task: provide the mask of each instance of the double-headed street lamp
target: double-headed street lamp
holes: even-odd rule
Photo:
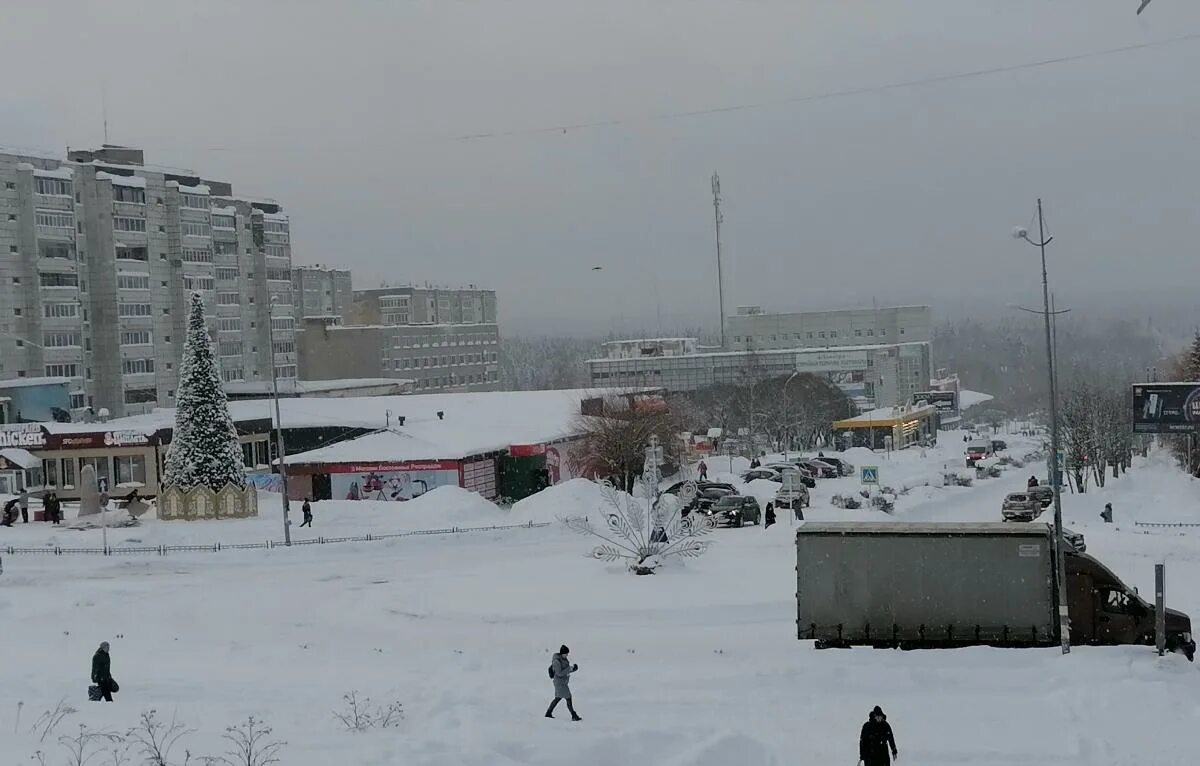
[[[1044,330],[1046,346],[1050,404],[1051,430],[1051,444],[1048,462],[1050,480],[1053,491],[1055,536],[1054,541],[1056,565],[1060,638],[1063,654],[1070,652],[1069,623],[1066,582],[1065,551],[1058,466],[1059,444],[1059,432],[1056,380],[1051,325],[1051,313],[1046,262],[1045,247],[1054,239],[1045,235],[1042,201],[1039,197],[1037,201],[1039,239],[1034,241],[1025,227],[1018,227],[1013,230],[1013,236],[1039,248],[1041,256]]]

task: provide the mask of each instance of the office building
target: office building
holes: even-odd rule
[[[277,201],[238,197],[228,183],[203,179],[192,171],[145,165],[142,150],[108,146],[98,150],[69,152],[66,159],[0,153],[0,379],[58,377],[70,380],[69,410],[76,417],[106,409],[113,418],[173,405],[186,322],[187,296],[196,291],[206,298],[222,376],[225,382],[270,379],[273,365],[280,377],[296,377],[289,222]]]
[[[499,385],[499,343],[498,326],[494,323],[450,324],[399,324],[343,325],[334,317],[305,318],[297,335],[301,378],[306,381],[315,381],[353,378],[395,378],[411,381],[411,390],[418,393],[452,390],[475,391],[497,390]]]
[[[348,324],[369,325],[413,325],[436,324],[449,325],[496,324],[497,318],[496,291],[471,287],[459,289],[407,285],[354,291],[353,308]]]
[[[756,306],[738,307],[736,315],[727,318],[727,335],[730,351],[863,346],[917,342],[928,343],[932,340],[932,312],[929,306],[910,306],[792,313],[768,313]]]
[[[335,316],[345,321],[350,320],[354,297],[351,274],[348,270],[329,268],[318,265],[294,267],[292,273],[292,291],[294,302],[295,316],[299,319],[310,317]]]

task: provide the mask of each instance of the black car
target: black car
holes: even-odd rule
[[[839,469],[832,464],[815,459],[803,458],[796,458],[792,462],[796,465],[810,472],[817,478],[838,478],[840,474]]]
[[[855,469],[853,465],[839,458],[833,457],[819,456],[814,459],[823,462],[834,467],[838,472],[840,476],[852,476]]]
[[[756,499],[751,496],[727,495],[717,500],[708,510],[700,511],[713,516],[720,523],[739,528],[745,524],[759,524],[761,520],[761,509]]]

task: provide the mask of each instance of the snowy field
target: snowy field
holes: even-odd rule
[[[871,706],[881,704],[895,729],[902,764],[1182,764],[1195,762],[1200,711],[1200,674],[1186,659],[1142,647],[1015,650],[976,648],[946,651],[816,650],[795,637],[793,527],[784,513],[774,528],[717,529],[710,553],[649,578],[582,557],[590,543],[560,527],[285,549],[130,557],[5,555],[0,585],[0,621],[5,648],[0,674],[0,764],[23,764],[40,748],[49,764],[66,763],[56,735],[76,731],[78,724],[124,731],[148,708],[195,729],[180,741],[175,758],[223,753],[222,730],[252,714],[273,726],[286,766],[348,765],[527,766],[850,764],[857,760],[857,732]],[[1200,487],[1155,454],[1106,489],[1063,499],[1068,524],[1085,534],[1090,551],[1145,594],[1152,592],[1154,562],[1168,561],[1168,603],[1200,620],[1200,530],[1143,531],[1131,521],[1200,521]],[[1002,496],[1045,468],[1028,466],[966,488],[941,488],[943,466],[962,467],[962,439],[951,434],[935,449],[874,456],[855,449],[851,463],[880,465],[883,484],[910,490],[898,498],[895,515],[830,508],[828,497],[858,490],[857,478],[819,481],[809,519],[998,520]],[[314,530],[295,530],[297,538],[540,521],[599,510],[599,497],[588,487],[572,481],[503,511],[467,493],[445,488],[407,504],[329,502],[316,504]],[[259,541],[281,537],[276,499],[265,495],[259,520],[184,523],[148,521],[138,528],[109,530],[110,540],[158,544]],[[403,702],[406,717],[398,728],[351,734],[332,716],[352,689],[378,702]],[[571,682],[583,723],[541,717],[552,693],[545,669],[559,643],[568,643],[581,670]],[[74,531],[33,524],[0,530],[0,545],[99,545],[100,530]],[[90,656],[101,639],[112,642],[113,673],[123,688],[112,706],[85,702]],[[42,742],[28,730],[39,714],[64,698],[80,709]],[[1098,515],[1105,501],[1113,503],[1118,523],[1103,526]],[[721,458],[709,463],[713,478],[730,466]],[[1017,454],[1027,448],[1020,438],[1002,435]]]

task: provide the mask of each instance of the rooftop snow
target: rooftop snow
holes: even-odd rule
[[[72,180],[74,175],[73,168],[69,166],[64,166],[51,170],[34,169],[34,173],[35,177],[48,178],[55,178],[67,180]]]
[[[390,386],[399,387],[413,382],[412,380],[395,378],[364,378],[362,379],[344,379],[309,381],[290,379],[283,379],[278,381],[280,393],[310,393]],[[223,386],[226,392],[232,394],[251,394],[256,393],[269,394],[273,391],[271,381],[243,381],[227,383]]]
[[[41,466],[41,459],[24,449],[20,448],[8,448],[4,449],[0,449],[0,457],[2,457],[11,463],[20,467],[26,470],[31,470]]]
[[[917,417],[936,410],[936,406],[928,405],[919,407],[885,407],[872,410],[851,418],[839,420],[838,423],[869,423],[879,421],[888,421],[902,418]]]
[[[689,358],[743,356],[750,354],[761,356],[788,354],[810,354],[847,351],[871,351],[897,347],[931,345],[926,341],[903,341],[905,342],[860,345],[807,347],[798,347],[783,349],[745,350],[733,351],[702,352],[664,356],[629,357],[625,358],[602,357],[585,360],[589,362],[626,362],[639,360],[675,360]]]
[[[960,411],[993,400],[993,396],[988,394],[964,389],[959,392],[959,407]]]
[[[117,175],[100,171],[95,174],[98,180],[107,180],[116,185],[138,188],[146,188],[146,179],[142,177]]]
[[[0,381],[0,390],[24,387],[47,385],[58,385],[69,384],[72,379],[65,377],[27,377]]]

